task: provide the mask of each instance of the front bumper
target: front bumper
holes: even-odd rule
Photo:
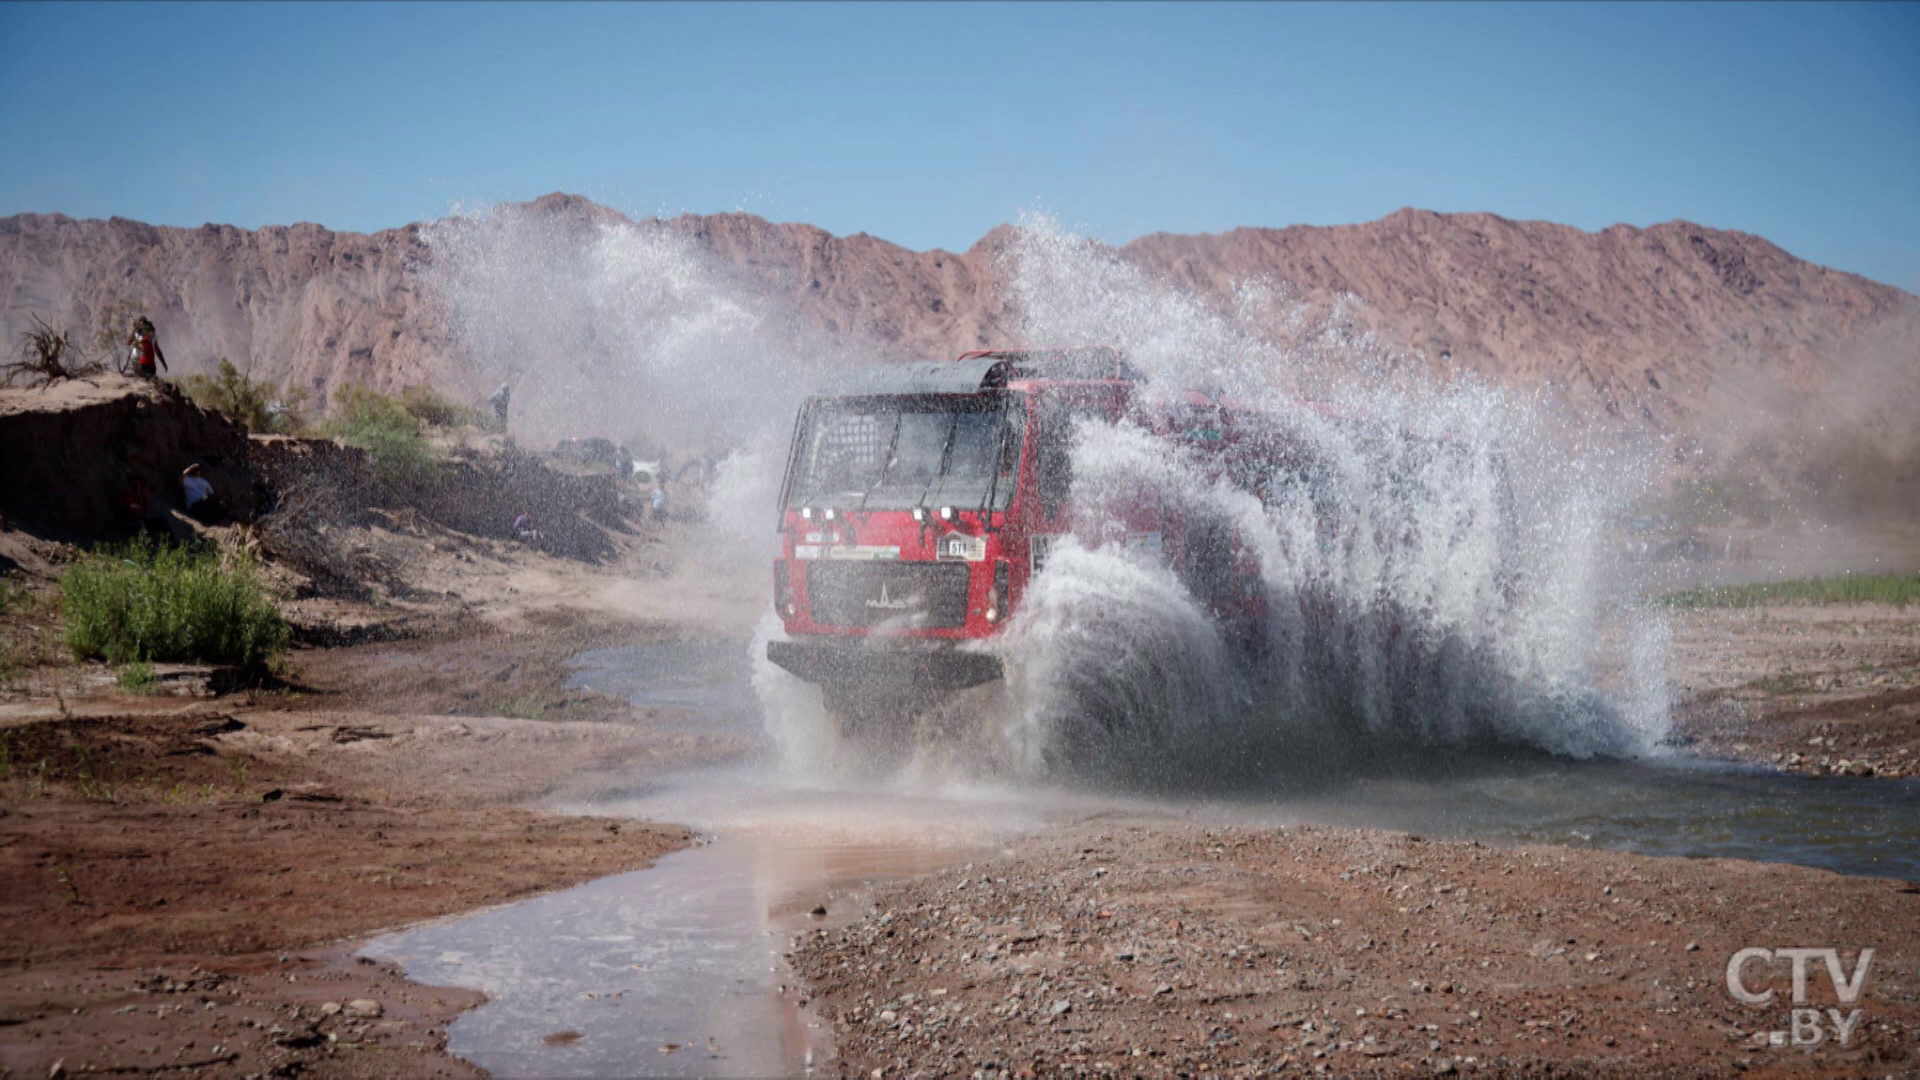
[[[949,646],[920,647],[860,639],[848,641],[769,641],[766,651],[770,661],[804,680],[823,686],[953,690],[979,685],[1001,679],[1003,672],[998,657],[957,650]]]

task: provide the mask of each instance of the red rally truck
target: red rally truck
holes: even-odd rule
[[[1000,661],[988,652],[963,647],[1001,631],[1057,539],[1075,529],[1070,447],[1077,418],[1132,422],[1200,447],[1221,476],[1261,476],[1286,452],[1264,437],[1256,415],[1195,392],[1143,401],[1140,375],[1118,351],[1103,346],[968,352],[959,359],[848,369],[805,402],[798,417],[780,502],[780,554],[774,565],[774,602],[787,634],[767,644],[770,661],[823,689],[827,704],[850,729],[902,720],[920,704],[1001,677]],[[1161,553],[1217,616],[1258,621],[1258,574],[1230,528],[1146,502],[1103,510],[1100,532]]]

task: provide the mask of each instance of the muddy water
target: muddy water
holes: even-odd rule
[[[1654,855],[1734,858],[1805,865],[1850,874],[1920,880],[1920,781],[1794,776],[1683,758],[1657,762],[1574,762],[1533,755],[1493,758],[1427,753],[1422,773],[1394,775],[1392,771],[1323,781],[1281,800],[1240,791],[1206,807],[1210,816],[1257,823],[1281,818],[1325,824],[1375,827],[1500,843],[1545,843],[1599,847]]]
[[[452,1025],[449,1051],[502,1076],[794,1076],[811,1072],[828,1059],[832,1041],[797,992],[784,985],[780,954],[794,932],[851,914],[849,888],[892,877],[929,872],[972,853],[960,847],[874,844],[857,848],[769,831],[721,837],[711,845],[666,856],[651,869],[618,875],[467,918],[422,927],[376,940],[363,954],[399,962],[415,981],[480,989],[493,999]],[[825,905],[827,917],[809,914]]]
[[[1385,827],[1441,836],[1598,846],[1666,855],[1719,856],[1799,863],[1844,872],[1920,879],[1920,783],[1795,777],[1680,760],[1665,763],[1575,762],[1540,755],[1419,752],[1371,756],[1364,765],[1217,789],[1119,793],[898,781],[863,786],[811,785],[782,777],[768,760],[748,760],[691,773],[589,778],[554,803],[554,809],[686,823],[715,837],[711,844],[664,858],[654,867],[476,915],[391,935],[367,946],[366,954],[399,961],[416,981],[481,988],[493,1000],[455,1023],[450,1050],[500,1075],[634,1075],[772,1076],[831,1070],[831,1042],[787,977],[779,956],[794,933],[856,915],[867,885],[985,858],[1021,832],[1091,816],[1259,824],[1318,823]],[[662,724],[682,730],[757,735],[761,722],[743,645],[717,641],[602,650],[576,657],[573,684],[625,695],[637,704],[667,707]]]

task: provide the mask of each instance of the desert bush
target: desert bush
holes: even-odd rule
[[[250,556],[240,552],[221,552],[152,543],[149,539],[100,550],[71,567],[61,580],[61,605],[67,646],[77,658],[100,658],[116,664],[144,661],[221,663],[248,666],[261,664],[280,653],[289,641],[289,629],[262,585]]]
[[[204,408],[220,412],[255,433],[293,434],[304,428],[305,392],[298,388],[284,390],[276,384],[262,380],[255,380],[239,370],[226,357],[220,357],[215,375],[184,375],[174,381],[191,399]]]
[[[312,479],[292,485],[280,493],[273,511],[260,520],[260,534],[263,545],[278,561],[306,575],[320,594],[365,598],[369,591],[359,579],[352,561],[327,531],[327,524],[342,517],[346,503],[341,491],[328,481]]]
[[[366,451],[376,478],[391,485],[414,487],[430,486],[439,480],[439,457],[420,433],[420,422],[399,400],[362,386],[344,385],[334,395],[334,417],[325,427],[327,434]]]
[[[0,365],[0,385],[9,385],[18,380],[29,386],[44,386],[60,380],[96,374],[101,370],[100,365],[89,362],[74,349],[68,331],[55,328],[36,314],[31,316],[31,328],[21,336],[16,359]]]
[[[410,386],[402,389],[399,399],[404,409],[421,422],[429,426],[447,428],[466,426],[482,426],[484,415],[477,409],[456,403],[427,386]]]
[[[158,681],[152,663],[142,660],[125,665],[117,674],[116,682],[122,689],[135,694],[152,694],[157,687]]]

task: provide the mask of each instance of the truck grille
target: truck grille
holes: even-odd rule
[[[948,563],[820,561],[807,564],[808,602],[813,620],[823,625],[865,627],[896,620],[903,625],[930,628],[952,628],[964,625],[968,605],[969,565]]]

